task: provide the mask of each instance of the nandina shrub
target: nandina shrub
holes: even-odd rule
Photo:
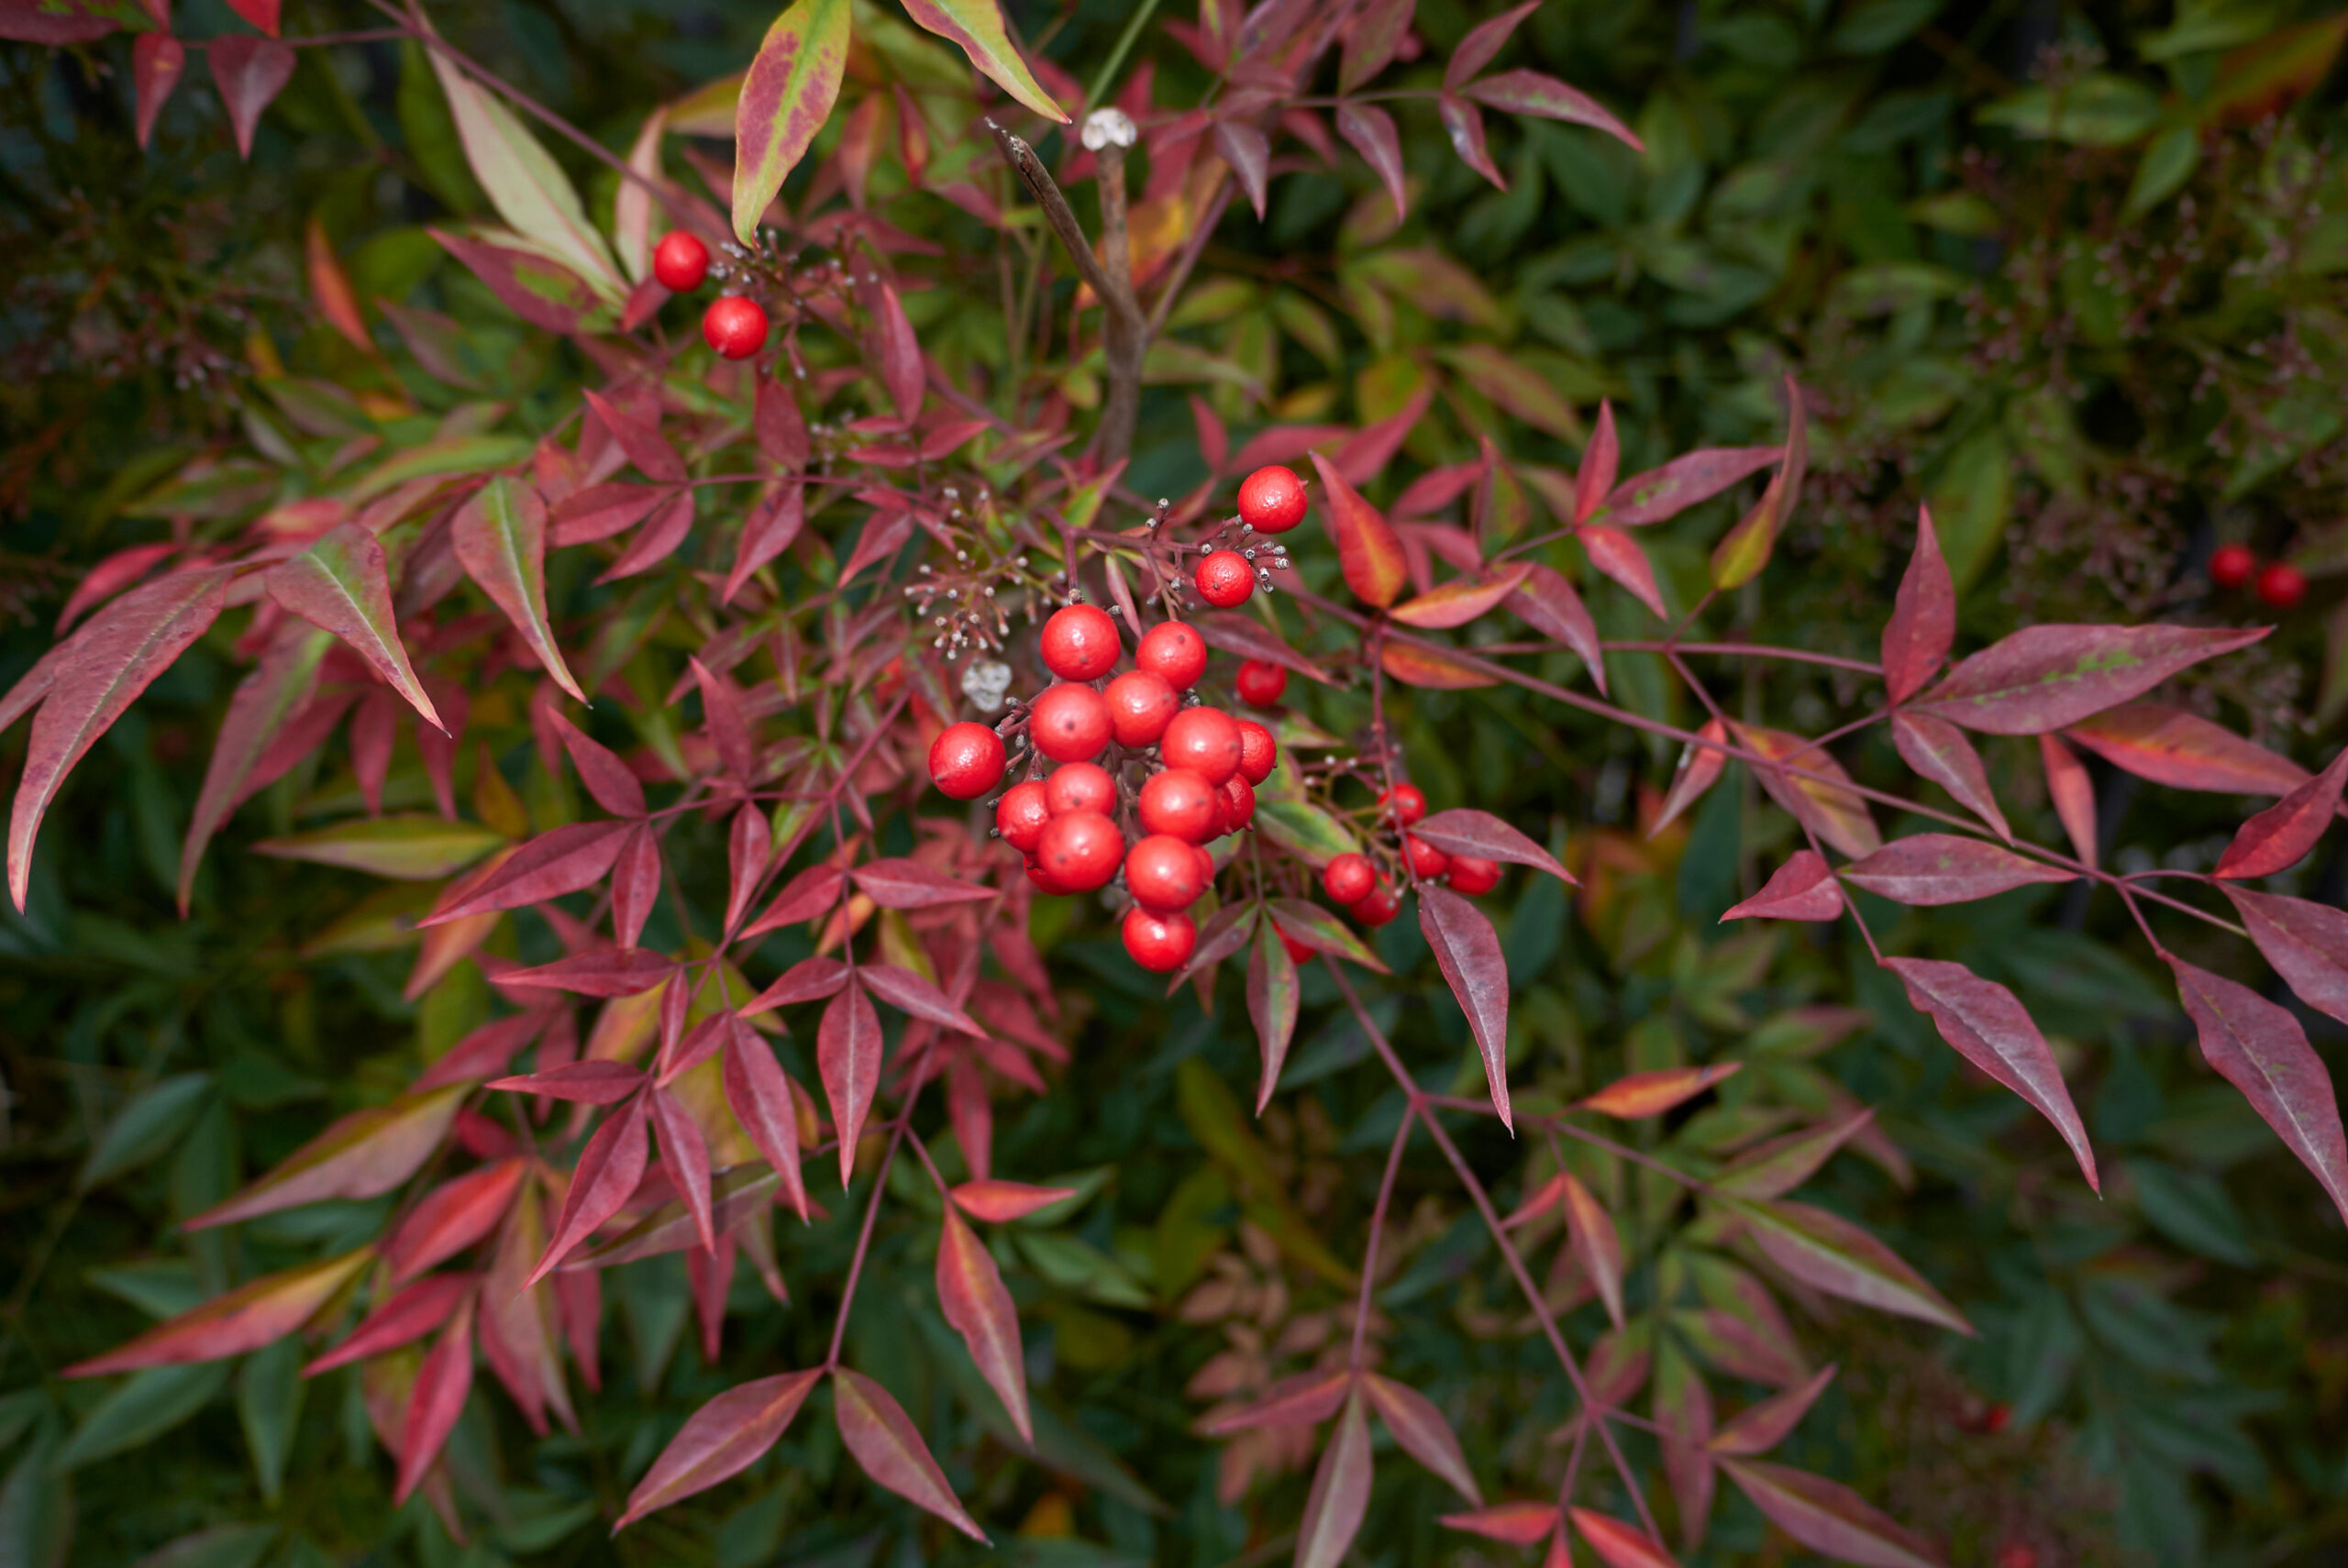
[[[1789,1194],[1842,1146],[1897,1159],[1801,1063],[1850,1025],[1793,1009],[1711,1060],[1647,1066],[1570,1098],[1539,1073],[1512,1088],[1508,955],[1475,899],[1507,877],[1587,882],[1584,915],[1634,944],[1635,839],[1546,844],[1469,803],[1433,811],[1399,712],[1504,687],[1686,748],[1669,790],[1642,802],[1650,840],[1672,830],[1733,761],[1783,812],[1795,848],[1729,917],[1814,922],[1849,918],[1866,948],[1968,1062],[2021,1096],[2099,1179],[2054,1050],[2005,986],[1944,960],[1883,951],[1859,893],[1914,907],[2081,879],[2110,889],[2172,967],[2207,1055],[2340,1199],[2348,1155],[2321,1064],[2292,1012],[2175,953],[2194,922],[2247,935],[2310,1005],[2340,1016],[2347,962],[2337,911],[2237,885],[2288,870],[2337,807],[2343,764],[2311,777],[2208,722],[2139,700],[2261,634],[2178,625],[2030,627],[1950,664],[1957,603],[1929,515],[1922,518],[1873,658],[1741,636],[1718,605],[1758,583],[1800,502],[1809,408],[1789,381],[1780,445],[1693,451],[1627,478],[1602,403],[1570,469],[1512,455],[1435,410],[1432,372],[1396,413],[1351,427],[1269,426],[1236,449],[1213,407],[1194,403],[1198,473],[1180,502],[1124,484],[1146,381],[1224,372],[1186,362],[1164,327],[1226,205],[1257,211],[1284,159],[1365,158],[1398,214],[1408,201],[1393,96],[1429,98],[1459,156],[1493,178],[1482,113],[1542,114],[1630,141],[1604,109],[1527,71],[1488,71],[1522,11],[1474,29],[1438,67],[1441,86],[1369,87],[1408,45],[1409,6],[1209,7],[1182,35],[1218,91],[1159,108],[1152,80],[1087,115],[1056,170],[1013,131],[1082,107],[1080,89],[1021,58],[991,6],[913,13],[1021,107],[990,104],[903,24],[804,0],[780,17],[747,75],[657,116],[621,167],[607,229],[523,123],[513,91],[413,18],[475,176],[507,225],[438,236],[524,321],[590,368],[577,398],[520,435],[470,381],[450,318],[400,306],[382,341],[328,246],[312,248],[322,317],[359,352],[346,382],[285,381],[250,450],[213,454],[151,504],[171,536],[109,558],[68,607],[79,623],[0,704],[33,712],[8,854],[20,909],[47,803],[75,762],[180,654],[206,640],[251,664],[214,747],[179,870],[192,899],[204,850],[242,801],[298,769],[346,797],[335,818],[260,850],[399,883],[365,918],[413,930],[411,996],[465,971],[501,999],[395,1098],[355,1110],[192,1222],[200,1231],[327,1200],[398,1196],[373,1240],[260,1276],[72,1371],[87,1376],[231,1356],[309,1334],[310,1372],[355,1364],[397,1497],[421,1493],[456,1532],[467,1528],[449,1443],[483,1360],[526,1422],[574,1425],[573,1375],[594,1386],[606,1269],[681,1252],[713,1361],[743,1256],[779,1299],[788,1265],[834,1298],[828,1351],[722,1394],[696,1413],[607,1510],[616,1526],[719,1484],[758,1463],[814,1396],[867,1474],[971,1535],[982,1534],[899,1397],[854,1361],[848,1332],[876,1238],[919,1237],[936,1254],[936,1300],[1013,1448],[1038,1446],[1003,1230],[1083,1194],[996,1170],[996,1109],[1065,1085],[1064,1000],[1034,939],[1040,923],[1112,922],[1142,967],[1211,1003],[1227,965],[1260,1055],[1255,1109],[1279,1116],[1307,980],[1351,1019],[1399,1113],[1349,1262],[1268,1173],[1251,1195],[1245,1253],[1181,1299],[1194,1322],[1284,1321],[1267,1294],[1316,1296],[1298,1331],[1198,1369],[1202,1431],[1225,1442],[1226,1499],[1287,1468],[1314,1479],[1293,1523],[1300,1562],[1346,1554],[1372,1498],[1372,1422],[1463,1498],[1456,1529],[1614,1564],[1700,1546],[1722,1471],[1764,1516],[1804,1545],[1866,1562],[1930,1561],[1933,1550],[1828,1479],[1762,1459],[1833,1379],[1811,1368],[1780,1304],[1840,1298],[1963,1331],[1935,1289],[1851,1221]],[[1391,1202],[1416,1134],[1449,1169],[1523,1296],[1477,1331],[1524,1338],[1555,1360],[1567,1459],[1537,1495],[1491,1501],[1443,1410],[1390,1373],[1379,1293],[1404,1248],[1423,1246]],[[2092,794],[2074,745],[2160,783],[2281,801],[2243,825],[2198,902],[2096,867]],[[1405,948],[1363,932],[1406,921],[1423,935],[1479,1065],[1479,1096],[1427,1088],[1379,1021]],[[1750,502],[1718,536],[1706,588],[1675,609],[1637,534],[1726,494]],[[291,71],[293,46],[242,32],[207,55],[241,142]],[[2072,837],[2071,854],[2015,837],[1989,767],[2012,791],[2016,736]],[[731,125],[731,224],[669,172],[670,143]],[[1695,729],[1609,696],[1610,668],[1664,670],[1700,716]],[[811,1280],[774,1209],[854,1226],[837,1271]],[[1247,1164],[1230,1086],[1182,1069],[1185,1103]],[[1581,591],[1621,591],[1657,618],[1655,636],[1603,640]],[[1499,1177],[1462,1148],[1478,1118],[1539,1132]],[[1002,341],[969,331],[968,301],[1023,270]],[[1825,693],[1859,711],[1815,737],[1764,722]],[[175,81],[182,45],[141,37],[142,94]],[[1863,782],[1892,760],[1943,793],[1922,800]],[[1061,185],[1098,182],[1098,246]],[[1405,442],[1456,449],[1404,481]],[[1767,966],[1767,937],[1710,961]],[[1145,197],[1128,206],[1125,162],[1148,159]],[[1929,825],[1888,843],[1877,810]],[[109,12],[36,25],[102,33]]]

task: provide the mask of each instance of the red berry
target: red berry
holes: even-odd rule
[[[1039,891],[1057,896],[1065,895],[1073,891],[1049,874],[1038,861],[1030,858],[1025,864],[1025,874],[1030,881]]]
[[[1241,521],[1261,533],[1280,533],[1291,528],[1302,520],[1306,510],[1306,491],[1297,475],[1284,466],[1273,465],[1257,469],[1240,484],[1237,505]]]
[[[1379,818],[1385,821],[1390,814],[1405,825],[1414,824],[1425,815],[1426,801],[1423,791],[1413,785],[1403,783],[1392,787],[1379,797]]]
[[[1056,881],[1070,892],[1087,892],[1105,885],[1113,876],[1124,854],[1124,842],[1114,823],[1103,814],[1080,812],[1055,817],[1046,830],[1036,855],[1038,865]]]
[[[1146,668],[1124,672],[1109,682],[1102,692],[1109,709],[1114,739],[1120,745],[1136,749],[1158,743],[1168,723],[1180,711],[1180,696],[1164,677]]]
[[[1991,1405],[1983,1417],[1983,1430],[1992,1436],[2002,1432],[2010,1422],[2011,1411],[2010,1404],[2000,1401]]]
[[[1254,790],[1244,775],[1235,773],[1222,786],[1220,793],[1224,804],[1220,825],[1224,833],[1235,832],[1251,822],[1256,804]]]
[[[2278,562],[2268,566],[2257,575],[2255,586],[2256,596],[2264,604],[2277,610],[2288,610],[2297,606],[2304,598],[2307,589],[2306,578],[2298,569],[2287,564]]]
[[[1005,749],[1002,739],[989,726],[967,720],[949,726],[934,742],[929,754],[929,772],[937,788],[949,798],[965,801],[975,799],[993,789],[1005,772]]]
[[[1238,773],[1252,785],[1261,783],[1279,762],[1277,745],[1268,730],[1252,720],[1242,719],[1235,722],[1242,741]]]
[[[1000,836],[1024,854],[1033,853],[1052,816],[1045,783],[1031,780],[1013,785],[998,802],[995,820]]]
[[[1182,623],[1166,622],[1149,628],[1137,644],[1135,658],[1138,667],[1161,676],[1179,691],[1191,689],[1204,672],[1208,654],[1203,639],[1195,629]]]
[[[1307,962],[1314,955],[1317,950],[1300,941],[1284,930],[1279,930],[1276,927],[1281,944],[1292,963],[1301,964]]]
[[[1255,590],[1255,574],[1253,566],[1235,551],[1219,550],[1207,555],[1196,569],[1195,581],[1199,593],[1210,604],[1223,608],[1234,607],[1245,602]]]
[[[1236,723],[1223,711],[1208,707],[1195,707],[1183,710],[1169,722],[1160,740],[1160,752],[1169,768],[1188,768],[1201,775],[1210,785],[1219,786],[1237,771],[1242,756],[1242,742]]]
[[[1369,895],[1353,906],[1353,911],[1366,927],[1377,928],[1391,922],[1400,913],[1401,899],[1395,889],[1381,881]]]
[[[1448,881],[1454,890],[1468,896],[1479,896],[1491,890],[1500,881],[1501,870],[1498,862],[1479,856],[1454,855],[1449,858]]]
[[[1995,1559],[1995,1568],[2039,1568],[2040,1558],[2034,1548],[2027,1543],[2016,1541],[2007,1543],[1999,1550]]]
[[[1376,889],[1377,880],[1372,866],[1367,856],[1348,851],[1335,856],[1324,868],[1323,879],[1324,889],[1335,901],[1343,906],[1353,906],[1370,895]]]
[[[1196,926],[1190,914],[1180,912],[1158,914],[1136,905],[1126,913],[1122,927],[1123,943],[1130,957],[1142,968],[1152,973],[1171,973],[1188,961],[1196,946]]]
[[[1056,762],[1089,761],[1099,755],[1111,739],[1112,726],[1108,705],[1101,693],[1083,684],[1058,683],[1044,690],[1030,706],[1030,734],[1039,753]]]
[[[745,359],[758,353],[766,342],[769,327],[766,313],[756,302],[737,296],[726,296],[712,302],[704,315],[703,326],[704,338],[720,356],[731,359]]]
[[[1140,905],[1157,911],[1185,910],[1197,900],[1206,885],[1201,875],[1199,856],[1192,845],[1170,834],[1155,834],[1138,840],[1125,856],[1124,867],[1127,889]]]
[[[662,286],[675,293],[689,293],[700,287],[708,271],[709,253],[703,241],[690,232],[675,231],[665,236],[656,248],[653,258],[653,273]]]
[[[1278,702],[1285,693],[1288,679],[1288,672],[1280,666],[1264,660],[1246,660],[1241,664],[1235,676],[1234,690],[1240,701],[1253,706],[1265,707]]]
[[[1437,847],[1414,834],[1404,834],[1403,848],[1414,875],[1422,880],[1442,877],[1450,865],[1450,857]]]
[[[2221,589],[2237,590],[2248,583],[2257,570],[2257,557],[2249,547],[2236,542],[2219,546],[2212,553],[2209,564],[2209,573],[2213,584]]]
[[[1137,818],[1145,833],[1165,834],[1196,844],[1213,835],[1220,802],[1216,788],[1197,773],[1185,768],[1168,768],[1150,777],[1143,785],[1138,795]]]
[[[1058,610],[1047,620],[1040,638],[1043,661],[1054,675],[1064,680],[1091,681],[1109,673],[1123,651],[1115,622],[1105,612],[1091,604],[1073,603]]]
[[[1063,765],[1050,775],[1043,786],[1048,814],[1055,817],[1077,812],[1089,812],[1106,816],[1113,812],[1117,799],[1116,785],[1107,771],[1094,763],[1080,762]]]
[[[1194,845],[1192,849],[1200,868],[1202,889],[1212,887],[1217,874],[1217,867],[1214,856],[1203,845]]]

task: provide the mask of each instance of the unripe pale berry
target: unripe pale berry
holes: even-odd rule
[[[1138,840],[1127,854],[1124,864],[1126,889],[1139,904],[1153,911],[1170,911],[1187,909],[1199,899],[1206,885],[1200,873],[1200,857],[1192,845],[1170,834],[1154,834]]]
[[[1448,882],[1453,889],[1466,896],[1478,896],[1489,892],[1497,886],[1501,877],[1501,867],[1497,862],[1481,856],[1453,855],[1449,859]]]
[[[1031,780],[1013,785],[998,801],[995,822],[1000,836],[1024,854],[1033,853],[1052,816],[1045,783]]]
[[[1401,783],[1391,787],[1379,797],[1379,814],[1382,820],[1390,815],[1406,826],[1419,822],[1426,813],[1426,800],[1422,790],[1410,783]]]
[[[652,269],[657,281],[664,287],[675,293],[688,293],[699,288],[706,277],[709,262],[708,248],[697,236],[681,230],[665,235],[654,251]]]
[[[966,721],[948,726],[933,743],[929,755],[929,770],[935,785],[949,798],[965,801],[975,799],[993,789],[1004,774],[1005,750],[1002,738],[985,724]]]
[[[1207,707],[1185,708],[1169,722],[1160,741],[1160,752],[1169,768],[1188,768],[1201,775],[1211,785],[1218,787],[1236,771],[1241,759],[1241,737],[1235,723],[1223,711]]]
[[[1070,892],[1088,892],[1102,887],[1113,878],[1124,854],[1124,842],[1114,823],[1103,814],[1079,812],[1055,817],[1045,832],[1036,853],[1036,863],[1058,884]]]
[[[1268,729],[1252,720],[1241,719],[1235,722],[1242,744],[1238,772],[1250,785],[1262,783],[1278,763],[1277,744]]]
[[[1267,661],[1250,659],[1243,662],[1236,671],[1234,681],[1235,693],[1242,701],[1253,706],[1265,707],[1279,702],[1284,694],[1288,680],[1288,673],[1282,667]]]
[[[1031,703],[1029,733],[1039,753],[1055,762],[1091,761],[1106,746],[1113,732],[1108,707],[1101,693],[1085,685],[1060,682],[1048,688]]]
[[[1235,832],[1248,824],[1252,818],[1256,804],[1254,789],[1243,774],[1235,773],[1221,788],[1220,793],[1223,802],[1222,828],[1224,833]]]
[[[1208,657],[1206,646],[1199,632],[1186,624],[1167,621],[1150,628],[1139,640],[1135,658],[1138,667],[1162,676],[1178,692],[1191,688],[1204,672]]]
[[[1047,620],[1040,638],[1043,662],[1054,675],[1064,680],[1091,681],[1110,672],[1123,651],[1116,624],[1105,612],[1091,604],[1077,603],[1061,607]]]
[[[1421,879],[1433,879],[1443,876],[1450,864],[1450,856],[1437,847],[1414,834],[1405,834],[1403,841],[1404,853],[1414,874]]]
[[[1333,900],[1343,906],[1352,906],[1370,895],[1376,889],[1376,877],[1371,862],[1363,854],[1349,852],[1335,856],[1324,869],[1323,881],[1324,889]]]
[[[1369,895],[1354,905],[1353,911],[1365,926],[1375,929],[1390,922],[1400,912],[1401,900],[1397,890],[1380,882]]]
[[[1134,669],[1116,676],[1103,690],[1116,742],[1121,745],[1136,750],[1157,743],[1169,721],[1180,711],[1180,696],[1164,677],[1147,669]]]
[[[1180,912],[1159,914],[1136,905],[1124,916],[1121,934],[1125,950],[1135,964],[1150,973],[1172,973],[1188,961],[1196,946],[1196,926],[1190,914]]]
[[[1257,469],[1242,482],[1238,493],[1238,511],[1241,520],[1260,533],[1279,533],[1293,527],[1303,519],[1306,509],[1306,490],[1297,475],[1284,466],[1273,465]]]
[[[1201,596],[1210,604],[1223,608],[1234,607],[1245,602],[1255,591],[1255,569],[1235,550],[1218,550],[1208,555],[1197,568],[1194,580]]]
[[[721,356],[733,360],[751,358],[764,347],[770,327],[765,311],[756,302],[737,296],[726,296],[712,302],[704,315],[703,328],[705,340]]]
[[[1212,836],[1219,812],[1219,798],[1215,787],[1196,772],[1184,768],[1168,768],[1153,775],[1140,788],[1136,817],[1146,833],[1168,834],[1194,844]]]
[[[2249,582],[2257,570],[2257,557],[2249,547],[2237,543],[2229,543],[2219,547],[2213,551],[2209,563],[2209,574],[2214,585],[2225,590],[2238,590]]]
[[[2287,564],[2277,562],[2268,566],[2256,576],[2255,594],[2263,603],[2273,609],[2287,610],[2296,607],[2304,598],[2307,589],[2307,580],[2298,569]]]
[[[1049,814],[1054,817],[1076,812],[1089,812],[1106,816],[1113,813],[1118,798],[1114,781],[1107,771],[1094,763],[1080,762],[1062,765],[1044,783],[1045,799]]]

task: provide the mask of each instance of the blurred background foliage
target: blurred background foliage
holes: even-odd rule
[[[1599,397],[1614,399],[1630,470],[1692,444],[1776,440],[1784,370],[1814,399],[1812,487],[1765,586],[1767,620],[1822,650],[1868,651],[1920,499],[1932,502],[1978,635],[2029,620],[2254,617],[2201,570],[2221,540],[2298,562],[2315,591],[2261,648],[2214,669],[2185,700],[2314,761],[2348,702],[2342,274],[2348,265],[2338,7],[2298,1],[1547,0],[1511,48],[1622,111],[1649,154],[1531,120],[1494,127],[1503,192],[1460,166],[1430,114],[1404,117],[1415,201],[1401,226],[1358,164],[1279,174],[1267,221],[1227,215],[1174,328],[1233,372],[1207,398],[1238,436],[1270,421],[1370,420],[1436,390],[1410,459],[1460,461],[1487,431],[1518,464],[1570,467]],[[1874,1226],[1980,1326],[1972,1342],[1827,1312],[1801,1326],[1810,1359],[1845,1367],[1790,1460],[1848,1479],[1966,1563],[2328,1563],[2348,1550],[2348,1250],[2314,1183],[2208,1072],[2111,906],[2043,889],[1954,912],[1867,909],[1901,943],[2013,985],[2055,1037],[2108,1170],[2100,1202],[2026,1107],[1967,1075],[1857,952],[1800,929],[1721,936],[1715,917],[1786,850],[1739,769],[1685,822],[1645,834],[1672,756],[1513,694],[1417,698],[1405,743],[1435,804],[1477,803],[1565,843],[1587,891],[1527,882],[1501,922],[1516,985],[1515,1073],[1561,1098],[1628,1068],[1744,1053],[1775,1104],[1873,1103],[1883,1137],[1830,1165],[1812,1192]],[[302,821],[321,781],[298,772],[257,797],[205,866],[192,919],[171,916],[178,841],[233,668],[198,649],[108,736],[57,810],[26,917],[0,917],[0,1562],[156,1563],[915,1563],[936,1538],[844,1468],[827,1422],[810,1421],[741,1482],[607,1540],[598,1521],[694,1404],[821,1344],[829,1301],[777,1310],[746,1276],[721,1366],[701,1360],[679,1259],[630,1265],[583,1433],[531,1441],[504,1408],[476,1397],[450,1448],[471,1507],[495,1527],[460,1546],[420,1502],[393,1516],[353,1375],[298,1380],[298,1346],[93,1387],[53,1373],[169,1312],[378,1220],[367,1205],[318,1205],[222,1234],[173,1228],[482,1016],[488,990],[470,964],[410,1004],[394,907],[326,872],[240,853]],[[195,457],[282,442],[305,378],[419,397],[308,317],[302,255],[315,222],[368,299],[428,302],[465,324],[457,352],[490,397],[553,408],[583,369],[515,325],[420,227],[480,204],[426,72],[392,43],[311,50],[241,164],[203,83],[184,85],[139,153],[122,39],[72,51],[1,47],[0,679],[26,668],[86,564],[161,527],[154,490]],[[1317,975],[1280,1107],[1254,1122],[1220,1087],[1253,1074],[1246,1025],[1154,999],[1096,928],[1046,931],[1079,1034],[1068,1083],[1002,1127],[999,1167],[1084,1194],[1016,1231],[1042,1465],[982,1430],[969,1367],[925,1303],[926,1256],[910,1233],[882,1240],[851,1354],[898,1387],[982,1518],[1022,1520],[997,1560],[1044,1564],[1280,1561],[1306,1479],[1276,1446],[1223,1457],[1191,1432],[1202,1368],[1258,1381],[1312,1358],[1330,1288],[1265,1214],[1352,1236],[1398,1111]],[[1479,1473],[1553,1477],[1565,1392],[1515,1326],[1488,1242],[1421,1146],[1406,1168],[1397,1273],[1379,1297],[1391,1364],[1454,1412]],[[481,59],[617,149],[648,110],[747,61],[773,7],[747,1],[497,0],[440,18]],[[2097,763],[2107,859],[2208,865],[2239,814],[2232,801],[2147,801]],[[1494,1556],[1434,1526],[1444,1499],[1426,1478],[1384,1488],[1361,1555],[1381,1563]],[[1111,59],[1131,0],[1010,7],[1039,52],[1087,82]],[[1130,482],[1147,494],[1197,482],[1192,416],[1169,390],[1150,394]],[[1414,1060],[1473,1062],[1456,1013],[1400,989],[1377,1003]],[[1649,534],[1673,609],[1698,593],[1717,506]],[[1122,68],[1156,70],[1159,105],[1191,102],[1204,78],[1154,25]],[[1756,1514],[1726,1499],[1701,1562],[1775,1562]],[[1632,654],[1611,671],[1633,707],[1683,720],[1671,683]],[[839,1270],[853,1234],[836,1218],[797,1245],[809,1295]],[[1761,1099],[1758,1082],[1655,1134],[1696,1142]],[[2021,747],[1991,756],[2008,804],[2047,817]],[[1815,730],[1842,693],[1770,686],[1771,710]],[[1447,48],[1481,10],[1423,0],[1419,29]],[[293,31],[369,27],[359,5],[301,4]],[[229,459],[209,469],[210,517],[249,514]],[[2291,889],[2336,902],[2344,882],[2337,847]],[[1608,634],[1640,635],[1629,599],[1591,585]],[[183,32],[229,26],[216,0],[182,0]],[[482,703],[473,723],[522,741],[525,715]],[[610,175],[563,152],[605,204]]]

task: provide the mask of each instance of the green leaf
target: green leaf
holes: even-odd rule
[[[961,47],[973,65],[1024,105],[1048,118],[1066,124],[1069,117],[1038,84],[1017,49],[1010,42],[997,0],[903,0],[905,12],[922,28]]]
[[[356,820],[254,844],[255,852],[272,856],[339,867],[396,880],[421,881],[445,878],[505,844],[505,838],[482,825],[417,814]]]
[[[2243,1241],[2244,1222],[2221,1185],[2214,1177],[2141,1158],[2126,1162],[2125,1168],[2145,1219],[2167,1239],[2198,1254],[2239,1267],[2252,1266],[2255,1258]]]
[[[162,1079],[134,1095],[116,1113],[94,1144],[77,1179],[77,1187],[84,1192],[166,1152],[192,1122],[212,1081],[208,1073],[196,1072]]]
[[[2011,457],[1997,426],[1985,425],[1965,438],[1949,453],[1927,498],[1955,590],[1961,593],[1982,572],[2004,537],[2011,506]]]
[[[354,523],[331,530],[303,553],[270,569],[265,580],[271,597],[284,608],[341,638],[364,658],[434,727],[442,728],[436,711],[415,674],[396,626],[383,546],[366,527]]]
[[[1358,848],[1353,835],[1324,810],[1308,801],[1292,800],[1258,800],[1253,824],[1268,838],[1317,868],[1337,856]]]
[[[827,119],[837,98],[850,38],[849,0],[793,0],[770,26],[742,83],[735,121],[737,148],[732,196],[733,227],[744,244],[752,243],[763,213]]]
[[[2159,205],[2183,187],[2198,163],[2200,148],[2199,132],[2197,126],[2187,123],[2169,127],[2147,147],[2132,182],[2122,210],[2130,216],[2138,216]]]
[[[70,1470],[143,1444],[187,1419],[223,1389],[228,1380],[229,1365],[225,1361],[153,1367],[132,1375],[100,1402],[68,1440],[54,1463],[59,1470]]]
[[[2083,146],[2116,147],[2128,145],[2151,131],[2161,115],[2160,98],[2148,85],[2108,72],[2090,72],[2054,89],[2034,85],[1979,112],[1981,123],[2001,126],[2027,138],[2057,140]]]
[[[299,1372],[305,1355],[302,1338],[290,1335],[252,1353],[245,1361],[237,1377],[238,1408],[254,1472],[265,1500],[274,1505],[280,1496],[303,1403],[305,1384]]]
[[[279,1537],[278,1526],[265,1524],[232,1524],[208,1528],[183,1536],[140,1559],[134,1568],[252,1568]]]
[[[61,1568],[75,1511],[70,1479],[53,1473],[58,1445],[52,1428],[45,1421],[39,1433],[0,1484],[0,1562],[29,1568]]]

